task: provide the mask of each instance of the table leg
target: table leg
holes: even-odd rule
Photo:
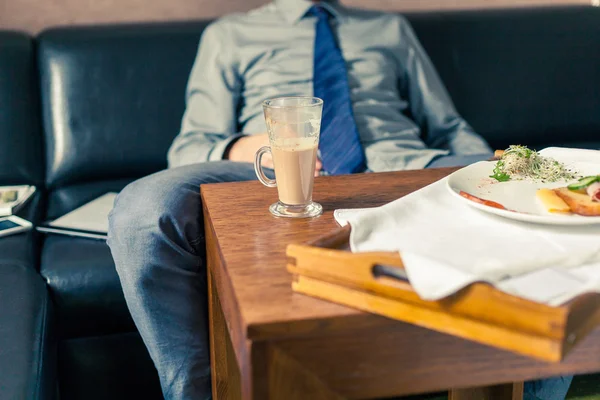
[[[523,397],[524,382],[516,382],[512,383],[485,387],[458,389],[454,389],[449,392],[449,400],[521,400]]]
[[[253,373],[253,400],[277,400],[281,399],[290,400],[346,400],[346,398],[332,389],[308,368],[301,363],[292,356],[275,344],[258,344],[253,347],[252,355]]]
[[[213,400],[238,400],[243,399],[264,400],[277,399],[294,400],[345,400],[345,398],[332,391],[322,382],[308,370],[287,354],[276,346],[268,343],[259,343],[252,346],[252,368],[253,372],[252,387],[252,393],[242,393],[241,375],[217,291],[214,285],[214,279],[208,270],[209,326]]]
[[[216,288],[214,286],[214,281],[209,269],[208,276],[209,321],[210,348],[213,400],[236,400],[241,398],[241,387],[240,374],[231,340],[229,335]]]

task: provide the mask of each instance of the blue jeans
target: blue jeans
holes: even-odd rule
[[[168,399],[211,399],[211,393],[208,330],[207,292],[204,230],[200,189],[200,184],[209,183],[252,180],[256,178],[253,168],[250,164],[241,164],[224,161],[192,165],[163,171],[143,178],[127,186],[118,196],[109,218],[108,244],[111,250],[129,310],[157,369],[164,397]]]
[[[158,371],[165,399],[211,399],[211,390],[207,314],[207,291],[203,218],[199,186],[206,183],[256,180],[252,165],[222,161],[192,165],[166,170],[141,179],[127,186],[118,196],[109,218],[108,244],[112,253],[130,312]],[[570,384],[570,379],[540,381],[527,384],[527,400],[562,400]],[[461,159],[447,159],[452,164],[461,163]]]

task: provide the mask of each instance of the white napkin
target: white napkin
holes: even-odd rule
[[[445,297],[476,281],[486,281],[509,293],[535,301],[554,305],[563,303],[581,293],[600,290],[600,229],[598,225],[581,227],[540,225],[518,222],[479,211],[462,202],[446,191],[446,178],[382,207],[353,210],[336,210],[334,216],[341,225],[352,224],[350,243],[353,252],[378,251],[400,251],[410,282],[417,293],[424,299],[435,300]],[[553,148],[542,153],[565,162],[583,157],[589,157],[585,162],[600,162],[600,151],[582,151]]]

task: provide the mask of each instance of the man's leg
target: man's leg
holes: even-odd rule
[[[199,164],[166,170],[141,179],[127,186],[117,197],[114,208],[110,215],[108,241],[129,309],[159,373],[163,393],[166,399],[211,399],[211,390],[207,317],[207,291],[203,219],[199,185],[205,183],[252,180],[256,178],[252,165],[224,161]]]
[[[460,155],[454,155],[444,156],[436,158],[430,162],[427,166],[427,168],[433,168],[452,167],[465,166],[479,161],[483,161],[491,159],[493,157],[493,153],[485,153],[487,154],[467,155],[462,156]]]
[[[561,400],[565,399],[573,378],[573,376],[565,376],[563,377],[551,378],[543,380],[534,381],[525,383],[523,400]]]

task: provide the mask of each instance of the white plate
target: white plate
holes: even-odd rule
[[[536,191],[541,188],[554,188],[563,187],[572,182],[563,182],[545,183],[528,180],[517,181],[499,182],[489,177],[494,169],[495,162],[485,161],[473,164],[461,169],[450,175],[447,181],[447,186],[451,194],[475,208],[504,217],[516,220],[543,224],[564,225],[577,225],[600,224],[600,217],[588,217],[576,215],[565,215],[549,213],[537,198]],[[600,174],[600,165],[589,163],[575,163],[571,166],[583,176]],[[499,203],[511,211],[495,208],[474,202],[459,195],[460,190],[486,200],[490,200]]]

